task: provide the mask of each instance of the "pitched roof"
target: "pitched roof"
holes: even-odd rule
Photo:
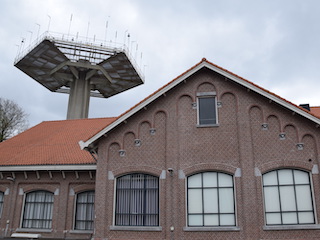
[[[318,107],[310,107],[310,111],[311,113],[319,118],[320,118],[320,106],[316,106]]]
[[[45,121],[12,138],[0,143],[0,171],[3,166],[46,166],[50,165],[53,167],[59,165],[77,165],[74,167],[79,167],[79,165],[95,164],[95,161],[89,153],[80,149],[78,144],[79,140],[91,137],[102,129],[117,118],[98,118],[96,119],[82,119],[74,120],[52,121]]]
[[[271,101],[275,102],[296,113],[316,123],[316,125],[320,125],[320,112],[318,115],[315,110],[309,111],[267,90],[225,69],[215,64],[208,61],[207,59],[203,58],[201,61],[174,79],[173,80],[156,91],[127,111],[121,115],[111,123],[95,135],[90,138],[84,138],[79,142],[81,149],[87,149],[93,147],[96,141],[109,131],[117,126],[131,116],[137,112],[180,83],[198,71],[203,68],[207,68],[212,70],[220,74],[228,79],[245,87],[267,98]]]

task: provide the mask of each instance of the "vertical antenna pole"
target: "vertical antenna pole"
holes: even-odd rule
[[[49,18],[48,28],[47,31],[49,32],[51,20],[51,16],[47,15]]]
[[[71,14],[70,22],[69,23],[68,36],[69,37],[71,25],[72,20],[73,16],[73,14]]]

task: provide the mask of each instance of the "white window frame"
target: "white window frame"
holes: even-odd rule
[[[197,127],[211,127],[218,126],[218,112],[217,99],[216,92],[199,92],[201,93],[197,93]],[[207,124],[200,123],[200,106],[199,99],[203,99],[204,98],[213,98],[215,103],[214,109],[215,117],[215,123],[211,123]]]
[[[73,229],[74,231],[87,232],[92,232],[94,228],[94,219],[93,217],[92,222],[93,224],[92,229],[87,229],[87,226],[86,229],[80,229],[76,228],[77,224],[77,220],[78,204],[78,196],[82,194],[87,194],[93,192],[94,196],[93,202],[93,206],[95,203],[95,191],[93,190],[88,190],[86,191],[78,192],[76,195],[74,202],[75,202],[74,207],[74,214]],[[86,220],[84,221],[90,221],[91,223],[91,220],[84,219]],[[95,214],[94,211],[94,206],[93,208],[93,214]],[[82,204],[88,204],[88,202],[86,202]]]
[[[219,171],[204,171],[202,172],[196,173],[188,176],[186,179],[186,227],[184,227],[185,232],[186,231],[239,231],[240,229],[237,225],[237,219],[236,200],[235,179],[233,175],[231,174]],[[198,225],[191,225],[190,227],[189,220],[189,195],[188,190],[190,189],[188,185],[188,178],[198,174],[201,174],[202,184],[201,182],[201,187],[195,189],[201,189],[202,199],[202,203],[203,201],[203,189],[206,189],[203,185],[203,174],[205,174],[206,173],[216,173],[217,175],[217,179],[219,174],[224,174],[231,177],[232,181],[233,206],[233,213],[227,213],[234,216],[234,224],[230,225],[223,225],[219,223],[220,224],[214,225],[206,225],[202,221],[202,226]],[[230,189],[230,187],[225,187],[217,185],[216,189],[219,193],[219,189],[228,188]],[[224,213],[217,213],[219,219]],[[204,216],[204,210],[202,210],[202,219]],[[217,206],[219,209],[220,207],[219,202]],[[212,188],[214,187],[209,187]]]
[[[297,229],[307,229],[320,228],[317,224],[316,205],[315,206],[314,191],[311,173],[304,170],[297,169],[293,168],[280,168],[282,169],[277,169],[267,172],[262,175],[262,189],[264,208],[264,220],[265,224],[264,229],[267,230],[290,229],[292,228]],[[280,210],[273,213],[280,214],[281,223],[276,223],[272,224],[267,222],[267,215],[274,212],[267,212],[265,188],[269,188],[267,187],[273,188],[271,187],[277,188],[277,194],[279,195],[279,199],[276,203],[280,205]],[[290,170],[294,175],[293,171],[299,171],[308,174],[308,178],[309,182],[308,184],[297,184],[294,182],[292,184],[279,184],[279,171],[284,170]],[[294,189],[294,195],[295,211],[282,211],[281,206],[280,186],[291,187]],[[310,190],[310,198],[312,206],[312,210],[304,211],[298,209],[297,202],[297,198],[296,187],[299,186],[308,186]],[[300,217],[299,219],[299,214],[305,212],[313,212],[313,223],[299,223]],[[277,176],[277,184],[273,185],[265,185],[264,180],[265,174],[271,173],[275,172]],[[283,218],[283,214],[287,213],[295,213],[297,218],[297,223],[284,223]],[[294,178],[293,176],[293,182]]]

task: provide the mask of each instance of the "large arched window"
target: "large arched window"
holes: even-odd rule
[[[115,225],[120,226],[159,226],[159,182],[158,177],[153,176],[146,174],[138,173],[134,173],[119,177],[116,182],[116,195],[115,218]]]
[[[309,173],[304,171],[292,169],[281,169],[279,170],[275,170],[264,174],[263,177],[264,204],[265,210],[265,217],[266,225],[280,225],[303,224],[314,224],[315,222],[313,201],[310,177]]]
[[[94,218],[94,206],[95,192],[93,191],[85,191],[87,192],[82,192],[77,194],[76,201],[75,225],[75,229],[78,230],[93,230]]]
[[[35,191],[26,194],[25,199],[24,211],[23,215],[22,228],[33,228],[48,229],[52,227],[52,212],[53,208],[54,194],[50,192],[46,191]]]
[[[233,178],[231,175],[219,172],[204,172],[189,176],[187,182],[187,215],[188,226],[193,227],[204,227],[227,226],[236,226],[235,213],[234,186],[233,182]]]

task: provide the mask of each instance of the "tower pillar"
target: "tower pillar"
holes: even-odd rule
[[[70,92],[68,106],[67,119],[77,119],[88,118],[89,105],[90,97],[90,80],[85,78],[87,75],[85,71],[79,71],[79,75],[78,73],[79,78],[74,78],[70,85]]]

